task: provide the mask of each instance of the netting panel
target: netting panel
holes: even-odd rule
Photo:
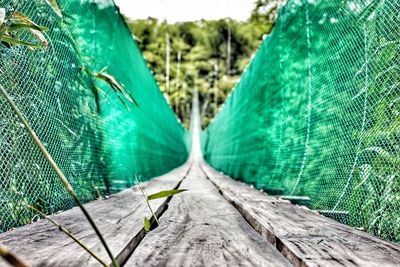
[[[0,43],[0,83],[10,94],[56,161],[64,172],[81,199],[86,202],[102,195],[113,193],[134,184],[134,173],[145,179],[162,174],[182,164],[187,159],[187,134],[166,102],[122,18],[111,0],[57,0],[63,13],[63,19],[59,18],[44,1],[20,1],[0,0],[0,7],[6,8],[8,15],[15,11],[21,12],[38,24],[49,28],[46,34],[49,44],[48,51],[32,51],[23,46],[8,47]],[[22,201],[26,201],[48,213],[73,207],[74,203],[67,193],[51,168],[25,131],[2,97],[0,97],[0,232],[28,223],[33,219],[34,215],[23,207]],[[97,72],[105,67],[133,96],[140,106],[129,105],[125,107],[109,85],[98,79],[94,79],[86,70]],[[23,31],[21,39],[34,42],[32,36]]]
[[[273,194],[311,197],[311,207],[330,217],[356,227],[363,227],[366,231],[388,240],[400,242],[400,77],[399,73],[400,57],[400,3],[396,1],[289,1],[281,10],[273,33],[265,39],[251,63],[218,115],[203,134],[202,144],[206,160],[215,168]]]

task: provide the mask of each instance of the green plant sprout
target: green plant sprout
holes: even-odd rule
[[[108,84],[113,91],[114,91],[118,98],[125,107],[129,110],[130,110],[128,106],[125,102],[120,95],[120,94],[124,95],[122,96],[131,103],[138,107],[139,107],[138,103],[137,102],[131,94],[125,89],[124,85],[117,80],[114,76],[106,72],[108,67],[106,65],[101,71],[97,72],[93,72],[84,67],[81,69],[83,70],[90,75],[90,76],[100,80]],[[96,91],[102,92],[101,88],[96,87]],[[103,92],[105,95],[107,94]]]
[[[1,257],[11,265],[15,267],[28,267],[28,265],[20,259],[12,252],[6,247],[4,245],[0,244],[0,257]]]
[[[44,218],[51,222],[54,225],[61,231],[63,232],[72,239],[92,256],[102,265],[105,267],[108,267],[107,263],[104,261],[94,252],[84,244],[70,231],[56,221],[45,214],[41,211],[32,206],[29,205],[25,203],[24,205],[28,208],[35,212],[39,214]]]
[[[57,175],[67,191],[72,197],[94,230],[107,252],[111,259],[113,267],[120,267],[117,261],[114,257],[112,253],[100,231],[92,218],[82,203],[74,190],[62,171],[54,160],[32,128],[28,122],[25,117],[5,90],[0,84],[0,92],[4,97],[18,118],[24,126],[24,128],[33,140],[47,160]]]
[[[43,32],[48,30],[46,27],[40,26],[30,20],[30,18],[20,12],[14,12],[8,17],[6,16],[6,12],[5,8],[0,8],[0,41],[9,47],[16,45],[21,45],[26,47],[32,50],[39,49],[48,49],[48,42],[43,33]],[[33,37],[40,41],[41,43],[40,45],[19,39],[19,35],[21,34],[21,30],[29,30]]]
[[[148,207],[152,215],[152,216],[157,224],[157,226],[161,224],[160,223],[151,206],[149,201],[162,198],[167,198],[172,196],[183,192],[189,190],[187,189],[177,189],[161,191],[158,192],[147,196],[142,187],[140,182],[137,177],[137,175],[135,175],[135,179],[143,196]],[[145,215],[144,217],[144,230],[148,233],[151,229],[151,222]]]

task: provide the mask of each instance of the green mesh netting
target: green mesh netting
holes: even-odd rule
[[[187,159],[189,145],[187,134],[166,102],[122,18],[111,0],[57,0],[63,14],[63,19],[59,18],[44,0],[0,0],[0,8],[5,7],[8,15],[16,11],[23,13],[36,23],[50,28],[45,35],[49,43],[48,51],[32,51],[23,46],[8,47],[0,43],[0,83],[12,96],[17,105],[26,116],[40,138],[60,166],[83,201],[93,200],[100,195],[109,194],[134,184],[134,173],[145,179],[162,174],[183,163]],[[49,214],[75,205],[49,165],[27,134],[5,101],[0,96],[0,232],[30,222],[34,215],[23,207],[21,203],[24,199]],[[132,94],[140,107],[128,104],[126,108],[108,84],[90,75],[87,70],[97,72],[108,66],[107,72],[115,77]],[[26,41],[36,42],[30,33],[26,31],[19,37]]]
[[[215,168],[273,194],[309,197],[311,207],[330,217],[356,227],[362,227],[367,231],[385,239],[400,242],[400,19],[400,2],[387,0],[309,1],[292,0],[281,9],[273,33],[265,39],[245,73],[214,120],[202,135],[202,145],[206,160]]]

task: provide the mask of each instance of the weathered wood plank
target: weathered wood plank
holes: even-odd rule
[[[0,235],[0,242],[7,246],[28,263],[32,266],[99,266],[98,262],[63,233],[46,220],[42,220]],[[91,202],[85,205],[105,238],[113,253],[120,261],[124,261],[144,235],[143,226],[143,217],[150,214],[139,189],[135,187],[123,191],[106,199]],[[78,208],[74,208],[52,217],[66,227],[107,262],[111,262],[93,230],[87,222]],[[142,184],[145,190],[149,194],[164,190],[175,188],[187,173],[190,167],[188,162],[184,165],[167,174]],[[152,206],[157,213],[161,212],[166,204],[165,199],[161,199],[152,202]],[[0,260],[0,266],[6,266],[4,262]]]
[[[146,236],[135,250],[125,266],[129,267],[134,266],[291,266],[289,262],[267,241],[258,234],[244,219],[237,210],[222,197],[214,185],[207,180],[198,163],[194,163],[189,174],[183,181],[180,188],[186,188],[190,190],[172,198],[168,208],[160,219],[161,225]]]
[[[244,184],[225,176],[203,163],[202,167],[210,180],[217,186],[224,197],[237,208],[250,224],[263,236],[276,246],[279,251],[284,255],[296,266],[400,266],[400,245],[384,241],[368,234],[337,222],[313,212],[306,208],[294,205],[287,201],[278,199],[255,190]]]

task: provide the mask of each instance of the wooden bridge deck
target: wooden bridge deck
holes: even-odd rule
[[[152,201],[152,205],[160,219],[161,225],[146,235],[143,228],[143,215],[150,216],[139,190],[135,187],[124,191],[108,198],[91,202],[87,206],[118,260],[126,266],[319,266],[400,266],[400,246],[382,240],[329,219],[307,209],[265,194],[221,174],[201,161],[197,160],[144,184],[144,190],[148,193],[174,188],[186,188],[190,190],[169,199]],[[0,242],[14,250],[19,256],[32,266],[98,266],[97,262],[64,234],[44,219],[37,222],[0,235]],[[107,255],[78,208],[75,208],[52,217],[67,227],[104,259],[108,260]],[[0,261],[0,266],[7,266],[4,262]]]

